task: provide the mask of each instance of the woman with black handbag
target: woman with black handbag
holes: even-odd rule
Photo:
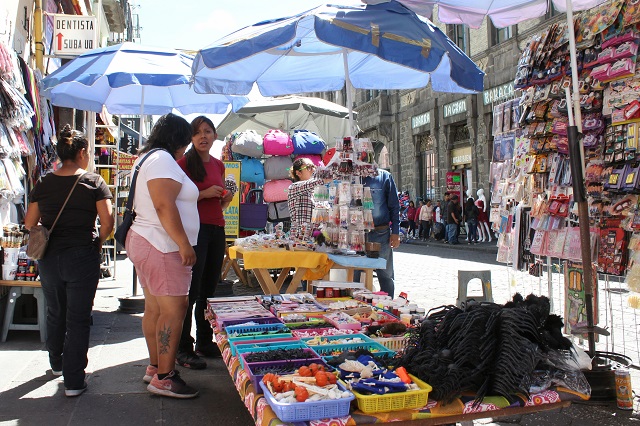
[[[112,195],[101,175],[85,171],[94,155],[88,151],[89,144],[85,134],[73,130],[67,124],[61,132],[56,149],[62,165],[58,170],[45,176],[31,191],[29,204],[25,219],[25,228],[30,229],[40,223],[51,231],[44,256],[38,262],[41,282],[47,305],[47,346],[51,368],[55,376],[64,375],[65,394],[70,397],[82,394],[86,389],[85,374],[90,332],[91,311],[100,275],[101,247],[112,231],[114,222],[111,204]],[[95,229],[96,215],[100,218],[99,234]]]

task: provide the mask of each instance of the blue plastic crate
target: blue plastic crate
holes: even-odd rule
[[[363,334],[356,334],[335,335],[325,336],[317,336],[317,338],[323,339],[329,342],[340,340],[348,339],[359,338],[365,343],[374,343],[374,340],[367,336]],[[316,338],[314,337],[309,337],[307,338],[302,338],[300,339],[313,348],[326,346],[328,345],[315,345],[308,343]],[[332,346],[332,343],[327,344]],[[353,344],[358,344],[357,342]]]
[[[281,323],[274,323],[270,324],[244,325],[240,325],[226,326],[225,331],[230,338],[233,333],[238,336],[248,334],[282,330],[287,328],[285,324]]]
[[[393,357],[395,352],[376,342],[369,342],[365,343],[358,343],[335,345],[309,346],[325,360],[329,360],[336,356],[333,353],[349,351],[355,351],[361,349],[369,350],[373,355],[387,355]]]
[[[243,354],[254,352],[262,352],[277,349],[307,349],[315,354],[315,358],[320,356],[302,342],[298,340],[292,340],[290,341],[286,341],[268,342],[240,344],[235,345],[235,350],[238,357],[243,368],[245,368]]]
[[[334,400],[327,400],[291,403],[283,403],[276,400],[263,382],[259,382],[264,394],[265,398],[279,419],[286,422],[299,422],[319,419],[343,417],[349,415],[350,403],[356,397],[351,393],[351,397]],[[342,383],[338,382],[338,387],[345,392],[346,389]]]
[[[236,356],[237,352],[237,346],[253,342],[257,344],[261,344],[263,343],[267,344],[272,343],[288,343],[297,341],[298,339],[294,337],[291,333],[281,333],[276,335],[258,335],[237,337],[233,338],[234,337],[228,338],[230,346],[232,356]]]

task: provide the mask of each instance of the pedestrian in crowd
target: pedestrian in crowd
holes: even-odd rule
[[[441,223],[442,219],[442,214],[441,216],[442,211],[441,206],[441,201],[439,200],[437,200],[435,205],[434,212],[434,223]]]
[[[409,222],[409,226],[408,235],[411,238],[415,238],[417,232],[416,225],[416,209],[414,201],[410,201],[407,210],[407,218]]]
[[[418,207],[416,208],[415,219],[418,230],[417,233],[417,238],[422,239],[423,237],[423,233],[424,231],[419,219],[421,209],[422,209],[424,205],[424,202],[421,198],[418,202]]]
[[[427,199],[425,204],[422,208],[420,212],[420,216],[419,218],[422,229],[423,229],[422,238],[423,241],[427,241],[431,235],[432,222],[433,218],[433,203],[431,199]]]
[[[458,206],[459,198],[455,193],[449,197],[450,200],[447,206],[447,225],[446,229],[447,233],[447,242],[450,244],[458,244],[458,227],[459,227],[461,218]]]
[[[291,219],[291,234],[299,238],[306,239],[312,235],[311,223],[314,205],[313,200],[313,194],[314,188],[332,180],[331,179],[323,180],[315,177],[315,173],[316,167],[310,159],[306,158],[297,158],[293,163],[290,173],[291,178],[293,182],[289,188],[287,200]]]
[[[399,203],[396,186],[392,175],[387,171],[379,168],[377,176],[364,178],[364,186],[370,187],[374,205],[373,213],[374,229],[367,233],[366,242],[377,242],[381,244],[380,257],[386,259],[386,269],[376,269],[377,278],[381,289],[393,298],[395,289],[393,258],[393,250],[400,245],[399,230]],[[354,278],[356,282],[360,281],[360,271],[356,271]]]
[[[192,133],[191,146],[184,156],[178,160],[178,164],[200,191],[197,204],[200,222],[197,244],[195,248],[196,262],[193,266],[188,302],[176,359],[177,364],[187,368],[198,369],[206,368],[206,361],[197,356],[216,357],[221,356],[218,346],[213,340],[213,330],[205,315],[207,299],[213,297],[217,284],[220,279],[226,244],[225,225],[223,211],[230,203],[234,194],[225,190],[225,164],[210,155],[210,149],[218,136],[213,122],[205,116],[198,116],[191,123]],[[196,334],[194,352],[194,340],[191,334],[192,318],[195,318]]]
[[[110,236],[114,223],[112,212],[112,194],[101,176],[85,170],[93,159],[93,152],[89,152],[89,143],[86,136],[67,125],[61,131],[56,148],[62,166],[36,184],[29,196],[30,202],[25,219],[25,227],[29,230],[40,222],[48,230],[56,223],[49,237],[47,249],[43,258],[38,261],[41,283],[47,305],[47,339],[46,344],[53,376],[64,376],[65,395],[71,397],[80,395],[86,390],[85,373],[89,343],[92,306],[101,274],[101,244]],[[95,227],[96,217],[100,218],[100,227],[97,233]]]
[[[478,224],[478,218],[479,212],[473,198],[469,197],[465,203],[464,209],[465,215],[465,220],[468,226],[468,244],[478,244],[478,234],[477,230]]]
[[[198,395],[198,391],[186,384],[175,369],[176,357],[189,300],[188,296],[192,277],[192,268],[197,261],[194,247],[197,243],[200,224],[197,203],[200,193],[197,186],[189,178],[177,163],[192,140],[192,126],[183,118],[170,113],[159,118],[134,164],[134,169],[144,159],[143,163],[138,172],[134,201],[136,218],[127,236],[125,247],[128,255],[135,268],[145,296],[145,308],[142,325],[150,360],[143,380],[149,384],[147,389],[154,394],[178,398],[191,398]]]
[[[444,195],[444,199],[442,203],[441,202],[442,210],[441,219],[443,224],[446,226],[448,222],[448,207],[450,199],[450,195],[451,194],[447,193]]]

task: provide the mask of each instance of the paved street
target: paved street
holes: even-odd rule
[[[187,382],[201,390],[200,398],[182,401],[153,396],[147,393],[141,378],[147,361],[146,350],[140,327],[141,315],[118,313],[118,298],[131,294],[131,265],[126,259],[118,262],[118,279],[101,283],[96,297],[88,369],[88,391],[79,398],[64,398],[61,380],[53,378],[49,370],[46,353],[37,333],[11,331],[7,343],[0,343],[0,363],[5,371],[0,377],[0,425],[147,425],[215,424],[220,425],[252,425],[252,420],[234,388],[224,364],[219,360],[208,360],[210,366],[204,371],[181,370]],[[450,247],[440,243],[402,244],[396,252],[395,260],[398,291],[406,291],[411,299],[428,308],[455,303],[458,269],[474,270],[491,269],[495,301],[504,303],[514,289],[526,290],[537,286],[537,279],[518,283],[519,279],[504,266],[495,263],[495,246],[487,243],[471,247],[464,245]],[[616,410],[615,403],[599,404],[577,404],[559,411],[496,420],[484,419],[475,424],[568,425],[637,425],[640,420],[632,419],[633,412]]]

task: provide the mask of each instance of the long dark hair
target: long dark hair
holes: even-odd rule
[[[194,181],[203,182],[207,174],[204,165],[200,156],[193,146],[185,153],[186,163],[186,167],[191,177]],[[203,124],[210,126],[215,134],[216,130],[215,126],[211,120],[204,116],[198,116],[191,122],[192,136],[195,136],[199,130],[200,126]]]
[[[139,152],[141,154],[156,148],[167,150],[171,155],[175,157],[175,152],[179,149],[188,145],[191,141],[191,135],[192,133],[190,124],[183,118],[174,114],[170,113],[159,118],[152,129],[147,142]]]
[[[87,138],[84,133],[74,130],[73,131],[68,123],[63,128],[60,133],[56,147],[57,154],[61,162],[68,160],[75,160],[79,152],[83,149],[88,148],[89,143]]]

